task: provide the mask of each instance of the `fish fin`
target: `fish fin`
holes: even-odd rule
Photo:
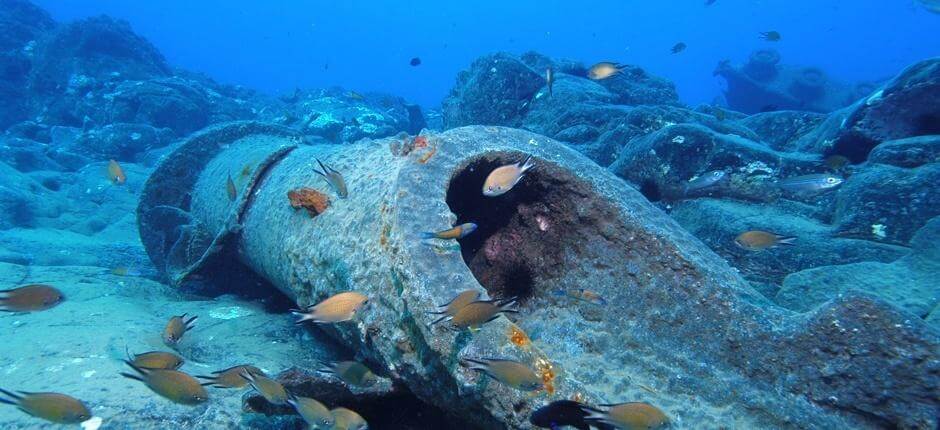
[[[194,322],[198,317],[199,316],[194,316],[188,320],[184,320],[184,332],[188,332],[189,331],[195,327],[193,324]]]
[[[293,315],[301,317],[301,318],[293,323],[296,325],[302,325],[304,322],[309,321],[316,323],[316,320],[310,314],[297,309],[293,309],[290,311]]]
[[[522,163],[520,169],[520,177],[527,171],[534,167],[534,163],[532,159],[532,155],[527,155],[527,156]]]
[[[440,317],[434,321],[428,324],[427,327],[429,328],[443,321],[448,319],[451,316],[447,315],[443,315],[445,316]]]
[[[796,244],[792,243],[798,238],[795,236],[779,236],[778,234],[777,239],[777,244],[780,245],[787,245],[792,246]]]
[[[436,238],[436,233],[432,232],[423,232],[420,234],[420,238],[423,239],[429,239]]]
[[[247,370],[240,372],[238,375],[253,385],[255,381],[254,375],[253,375],[249,372]]]
[[[138,375],[136,375],[124,372],[121,372],[120,375],[126,378],[142,382],[146,382]]]
[[[19,395],[9,391],[0,388],[0,393],[9,397],[15,400],[19,400],[23,397]],[[3,402],[4,399],[0,398],[0,402],[9,404],[13,405],[17,403],[13,403]]]
[[[319,159],[315,159],[317,162],[322,172],[316,172],[321,174],[322,176],[326,177],[330,174],[332,169],[331,169],[322,163]]]

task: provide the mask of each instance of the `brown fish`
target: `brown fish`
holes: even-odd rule
[[[515,389],[522,391],[536,391],[543,388],[543,381],[530,367],[518,361],[501,359],[476,359],[464,358],[463,360],[468,368],[482,372],[496,380]]]
[[[240,375],[245,371],[252,374],[265,376],[264,372],[252,365],[238,365],[223,370],[212,372],[212,375],[196,375],[196,378],[202,379],[207,381],[208,385],[217,388],[242,388],[248,385],[248,381]]]
[[[445,230],[434,232],[425,232],[421,234],[422,239],[429,239],[433,238],[449,240],[450,239],[459,239],[465,237],[477,229],[477,225],[474,223],[465,223]]]
[[[312,429],[331,429],[335,423],[332,413],[328,408],[318,401],[314,399],[305,397],[290,397],[287,401],[290,405],[294,407],[298,414],[310,425]]]
[[[113,183],[119,185],[126,183],[126,176],[121,166],[117,161],[112,159],[109,162],[107,171],[109,180]]]
[[[194,315],[192,318],[186,319],[187,314],[185,313],[181,315],[172,317],[168,322],[163,332],[162,336],[164,343],[174,349],[185,333],[194,328],[193,322],[199,317]]]
[[[618,64],[610,62],[599,62],[591,67],[588,72],[588,77],[593,80],[602,80],[618,74],[622,72],[622,66]]]
[[[49,285],[33,284],[13,289],[5,290],[0,291],[0,311],[15,312],[30,312],[46,310],[56,306],[65,300],[65,296],[57,289]]]
[[[357,413],[349,409],[341,407],[337,407],[330,411],[335,421],[331,430],[368,430],[368,425],[365,419]]]
[[[344,179],[340,173],[334,169],[325,165],[317,158],[317,162],[322,170],[322,171],[314,169],[315,172],[325,178],[337,194],[342,198],[346,198],[348,194],[347,186]]]
[[[175,403],[187,405],[195,405],[205,402],[208,398],[208,394],[203,386],[199,381],[185,373],[176,370],[162,369],[146,369],[138,367],[129,361],[124,361],[137,373],[135,374],[121,372],[121,376],[142,382],[155,393]]]
[[[782,37],[780,33],[776,31],[769,31],[765,32],[760,32],[759,34],[761,39],[772,42],[776,42],[781,41]]]
[[[38,393],[19,391],[18,394],[0,388],[0,393],[5,397],[0,397],[0,403],[16,406],[22,411],[32,416],[60,424],[76,424],[84,422],[92,417],[90,410],[80,401],[72,397],[63,394],[46,392]]]
[[[524,176],[526,172],[534,166],[531,155],[521,163],[516,163],[502,166],[495,169],[487,176],[483,186],[483,195],[490,197],[500,196],[511,190]]]
[[[629,403],[601,405],[609,408],[606,412],[592,407],[584,406],[583,410],[589,414],[584,419],[587,423],[604,424],[620,429],[633,430],[651,430],[661,428],[669,424],[669,419],[660,409],[650,404],[641,402],[633,402]]]
[[[236,186],[230,175],[228,176],[226,186],[226,190],[228,197],[230,201],[235,201],[237,197],[237,191]]]
[[[453,317],[458,311],[468,304],[469,304],[478,300],[481,293],[477,290],[465,290],[446,303],[438,306],[438,308],[442,308],[442,310],[428,313],[442,315],[441,317],[429,324],[430,326],[438,323],[449,317]]]
[[[292,310],[293,314],[301,317],[295,324],[299,324],[309,320],[315,323],[334,323],[347,321],[353,318],[359,310],[366,306],[369,300],[367,296],[357,292],[343,292],[330,297],[315,305],[307,308],[306,312],[298,310]]]
[[[241,376],[251,384],[252,388],[264,397],[270,403],[276,405],[288,405],[289,395],[286,390],[281,384],[274,380],[265,376],[253,374],[247,371],[242,371]]]
[[[503,313],[513,313],[518,312],[510,307],[515,304],[515,300],[510,300],[497,305],[491,301],[478,301],[467,304],[453,315],[444,319],[450,321],[452,328],[457,330],[466,329],[476,330],[486,323],[496,319]]]
[[[340,361],[331,363],[325,363],[323,368],[318,371],[325,373],[333,374],[349,385],[366,387],[374,385],[377,380],[376,376],[368,367],[361,363],[354,361]]]
[[[161,351],[153,351],[136,354],[132,354],[126,350],[127,355],[130,362],[137,367],[145,369],[161,369],[176,370],[184,363],[184,359],[174,353]]]
[[[774,233],[758,230],[753,230],[742,233],[736,237],[735,242],[738,246],[746,250],[757,251],[783,245],[792,245],[796,237],[792,236],[782,236]]]

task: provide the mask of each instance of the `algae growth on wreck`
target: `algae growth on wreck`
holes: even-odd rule
[[[147,2],[0,0],[0,429],[172,429],[934,429],[940,424],[940,67],[936,2],[818,1],[522,2]]]

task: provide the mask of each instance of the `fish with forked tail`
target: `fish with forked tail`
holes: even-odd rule
[[[164,329],[162,336],[164,343],[172,348],[176,348],[183,335],[194,328],[194,322],[199,316],[194,316],[188,319],[185,317],[189,314],[185,313],[181,315],[172,317],[168,322]]]
[[[208,398],[208,394],[202,384],[194,378],[180,371],[167,369],[147,369],[138,367],[129,361],[125,360],[126,364],[130,366],[136,373],[120,373],[124,377],[142,382],[155,393],[178,404],[195,405],[205,402]]]
[[[63,394],[46,392],[29,392],[21,391],[15,393],[0,388],[0,404],[5,404],[15,406],[22,411],[32,416],[51,422],[61,424],[77,424],[89,420],[92,416],[90,410],[80,401],[72,397]]]
[[[318,158],[317,162],[322,170],[313,169],[315,170],[313,171],[323,177],[331,186],[340,198],[346,198],[348,195],[348,191],[346,183],[342,175],[337,171],[331,167],[322,163]]]
[[[636,429],[653,430],[662,428],[669,424],[669,419],[662,410],[648,403],[640,402],[632,402],[628,403],[599,405],[610,409],[605,411],[584,405],[583,409],[588,415],[584,420],[593,425],[600,424],[610,425],[618,429]]]
[[[33,312],[46,310],[56,306],[65,300],[65,296],[57,289],[49,285],[33,284],[13,289],[5,290],[0,291],[0,311],[13,312]]]
[[[506,165],[494,169],[487,177],[483,186],[483,195],[490,197],[495,197],[505,194],[521,181],[527,171],[534,167],[531,155],[526,157],[523,162]]]
[[[351,320],[356,314],[361,309],[367,305],[369,301],[368,297],[360,293],[351,291],[336,294],[315,305],[308,307],[306,311],[292,310],[293,314],[301,317],[295,324],[300,324],[306,321],[311,321],[315,323],[337,323]]]
[[[784,236],[765,231],[757,230],[752,230],[740,234],[735,239],[735,244],[744,249],[752,251],[758,251],[783,245],[793,245],[793,241],[797,238],[793,236]]]
[[[520,362],[514,360],[498,359],[481,359],[463,358],[462,360],[468,368],[482,372],[494,379],[506,385],[521,391],[537,391],[543,388],[543,380],[530,367]]]
[[[816,193],[833,189],[837,187],[844,182],[843,178],[837,175],[829,174],[810,174],[799,176],[786,178],[777,182],[778,187],[786,191],[794,193]]]

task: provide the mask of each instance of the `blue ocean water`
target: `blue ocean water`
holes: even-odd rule
[[[0,0],[0,429],[565,429],[927,429],[940,427],[940,73],[939,1],[700,0],[560,2],[425,2]]]
[[[710,74],[721,59],[743,61],[752,50],[769,46],[779,49],[786,62],[821,67],[846,82],[884,80],[912,62],[937,55],[936,17],[913,0],[893,2],[866,0],[853,2],[800,0],[786,1],[720,0],[707,7],[703,1],[675,0],[651,2],[603,0],[577,6],[566,2],[514,2],[486,1],[469,4],[414,1],[404,3],[359,1],[341,2],[282,1],[274,5],[259,2],[219,1],[194,2],[175,0],[153,3],[90,0],[58,1],[37,1],[59,20],[70,20],[105,14],[130,21],[136,31],[156,44],[173,65],[206,73],[219,81],[276,93],[301,88],[337,85],[361,91],[382,91],[400,95],[429,108],[436,106],[452,87],[455,73],[484,53],[505,51],[518,54],[532,49],[546,55],[589,62],[606,60],[638,65],[675,82],[684,103],[709,103],[720,94],[721,83]],[[757,38],[759,31],[780,31],[786,43],[771,45]],[[690,47],[679,56],[670,55],[669,48],[682,41]],[[412,56],[423,59],[420,68],[408,66]]]

